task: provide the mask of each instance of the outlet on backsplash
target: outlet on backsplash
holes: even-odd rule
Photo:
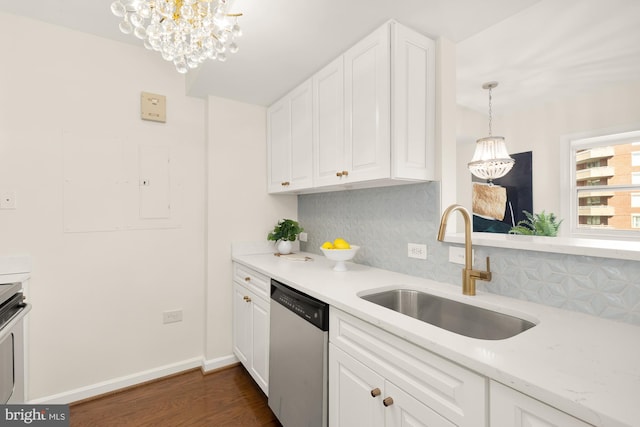
[[[450,246],[449,249],[449,262],[465,265],[465,247],[460,247]],[[475,250],[472,250],[472,265],[475,254]]]
[[[411,258],[423,259],[427,259],[427,246],[423,244],[408,243],[408,257]]]

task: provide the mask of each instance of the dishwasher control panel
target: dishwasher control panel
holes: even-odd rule
[[[271,299],[312,324],[324,331],[328,331],[328,309],[329,305],[323,302],[272,279],[271,282]]]

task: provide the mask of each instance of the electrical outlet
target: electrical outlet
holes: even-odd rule
[[[299,241],[303,242],[307,242],[308,240],[308,234],[306,232],[303,232],[299,233]]]
[[[408,243],[408,257],[411,258],[423,259],[427,259],[427,246],[423,244]]]
[[[460,247],[450,246],[449,249],[449,262],[465,265],[465,247]],[[472,266],[473,264],[473,260],[476,252],[472,249]]]
[[[163,312],[163,323],[166,324],[170,323],[181,322],[183,319],[183,313],[182,309],[177,309],[179,310],[175,310],[167,311]]]

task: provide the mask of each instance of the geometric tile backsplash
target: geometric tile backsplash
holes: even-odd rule
[[[438,181],[378,188],[351,190],[303,195],[298,196],[298,220],[308,234],[308,242],[300,242],[301,249],[308,252],[320,254],[319,248],[324,241],[342,237],[362,247],[354,260],[358,263],[453,284],[459,284],[462,266],[448,262],[448,244],[435,240],[440,219],[440,187]],[[491,257],[492,282],[477,281],[478,289],[493,293],[634,324],[640,325],[640,262],[624,260],[475,246],[475,260],[483,260],[487,256]],[[427,260],[407,258],[407,243],[427,244]]]

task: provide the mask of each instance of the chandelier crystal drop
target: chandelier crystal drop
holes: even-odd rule
[[[207,59],[212,59],[224,62],[227,58],[227,53],[235,53],[239,50],[235,40],[243,34],[237,20],[243,14],[229,14],[231,0],[116,0],[111,5],[111,11],[116,16],[122,18],[119,27],[124,34],[132,34],[144,41],[145,48],[160,52],[165,60],[173,62],[178,72],[183,74],[197,67]]]
[[[468,164],[468,168],[473,175],[479,178],[488,180],[489,184],[495,179],[505,176],[513,167],[515,161],[508,153],[506,146],[504,137],[498,136],[492,136],[492,100],[491,91],[499,84],[496,82],[487,82],[482,87],[489,90],[489,136],[477,140],[476,147],[472,160]]]

